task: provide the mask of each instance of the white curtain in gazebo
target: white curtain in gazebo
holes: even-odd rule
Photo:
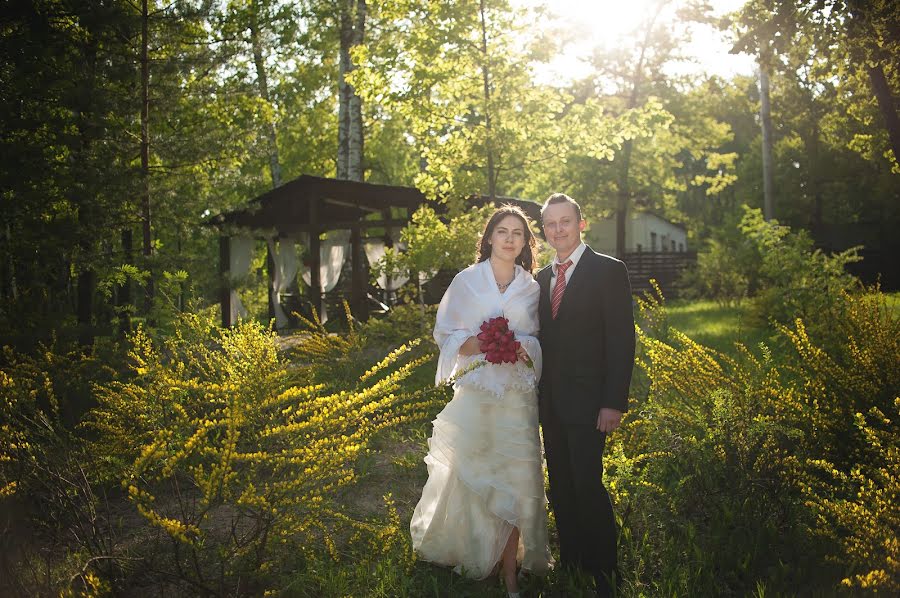
[[[255,243],[255,239],[247,237],[229,237],[229,276],[233,285],[245,277],[249,272]],[[232,288],[230,292],[230,322],[235,323],[240,318],[246,318],[247,312],[241,301],[236,289]]]
[[[419,285],[423,285],[428,282],[438,274],[438,270],[433,270],[425,272],[418,272]]]
[[[385,254],[385,244],[383,240],[367,240],[364,244],[364,249],[370,266],[378,262]],[[390,285],[388,285],[387,277],[383,272],[376,281],[379,287],[389,292],[395,291],[408,281],[409,277],[407,272],[401,275],[394,274],[390,279]]]
[[[291,238],[283,238],[276,240],[270,237],[267,242],[275,266],[271,283],[274,300],[275,323],[277,329],[285,328],[289,323],[288,315],[284,311],[280,302],[281,294],[287,290],[295,279],[298,271],[299,262],[295,245],[296,241]]]
[[[337,285],[345,261],[350,249],[350,230],[333,230],[327,232],[326,239],[320,242],[320,279],[322,294],[329,292]],[[302,272],[302,278],[307,285],[311,285],[311,271],[305,267]],[[300,242],[308,249],[309,245],[308,234],[300,234]],[[319,315],[322,323],[327,321],[326,307],[323,301],[322,311]]]

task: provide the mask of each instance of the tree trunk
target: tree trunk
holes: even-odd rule
[[[149,55],[149,23],[148,0],[142,0],[141,27],[141,135],[141,196],[142,216],[143,250],[147,268],[150,272],[146,289],[144,310],[149,314],[152,308],[154,294],[153,269],[150,262],[152,254],[151,212],[149,170]]]
[[[486,136],[485,140],[487,164],[488,195],[492,201],[496,199],[496,179],[493,148],[491,113],[491,94],[489,57],[487,47],[487,39],[485,5],[484,0],[480,0],[480,13],[482,40],[481,48],[484,103],[484,113]]]
[[[774,196],[772,151],[773,143],[770,103],[768,61],[760,55],[759,62],[760,104],[760,111],[762,134],[762,156],[764,199],[764,220],[770,220],[774,218]]]
[[[630,163],[633,150],[633,139],[627,139],[623,144],[621,166],[617,183],[618,191],[616,209],[616,255],[617,259],[623,259],[626,249],[626,225],[631,193],[630,188]],[[628,110],[634,109],[637,105],[639,89],[639,80],[642,70],[644,56],[645,44],[633,77],[631,93],[629,97]]]
[[[349,93],[349,107],[348,154],[347,179],[362,182],[364,178],[363,149],[364,141],[361,99],[352,87],[348,85]],[[364,42],[365,25],[367,16],[367,8],[365,0],[357,0],[355,20],[352,37],[352,47],[360,45]],[[352,63],[349,69],[353,69]]]
[[[260,96],[265,101],[267,105],[271,106],[269,90],[260,34],[258,15],[258,3],[254,0],[250,3],[250,37]],[[281,172],[277,141],[276,121],[272,120],[267,123],[267,139],[269,147],[269,162],[273,188],[281,186]]]
[[[900,118],[897,113],[895,101],[881,65],[871,66],[867,64],[866,68],[870,82],[885,124],[896,163],[900,164]]]
[[[118,290],[119,326],[119,332],[123,337],[131,331],[131,281],[127,278]],[[133,235],[130,227],[122,230],[121,237],[121,241],[124,259],[124,263],[129,264],[133,264]]]
[[[76,107],[75,121],[78,131],[78,138],[73,158],[74,172],[76,179],[71,192],[77,205],[78,257],[80,261],[76,266],[78,274],[76,282],[76,315],[78,326],[78,341],[81,346],[87,348],[94,344],[94,321],[93,299],[96,282],[96,275],[92,258],[96,244],[93,225],[95,221],[95,200],[87,181],[79,167],[89,164],[89,154],[92,142],[95,137],[92,113],[94,109],[94,90],[96,82],[96,71],[98,47],[94,36],[89,34],[84,51],[84,82]]]
[[[179,265],[183,263],[182,258],[183,242],[184,232],[182,224],[178,224],[176,232],[176,250]],[[187,301],[186,300],[186,285],[185,281],[179,281],[179,292],[177,306],[179,313],[184,312]]]
[[[862,0],[850,0],[845,3],[848,13],[845,23],[847,37],[852,40],[859,39],[868,41],[858,45],[851,54],[853,62],[865,68],[874,95],[878,104],[882,116],[896,164],[900,164],[900,118],[897,111],[897,105],[884,71],[881,60],[893,66],[895,72],[898,65],[897,56],[875,45],[875,39],[885,35],[887,43],[899,41],[900,37],[900,25],[894,17],[887,25],[887,31],[879,32],[872,19],[878,19],[879,13],[885,16],[884,10],[893,3],[887,2],[879,3]],[[896,15],[896,9],[891,14]]]
[[[15,264],[12,246],[13,247],[10,224],[7,222],[5,228],[5,236],[4,240],[5,252],[5,266],[3,278],[3,291],[2,296],[5,302],[17,301],[18,297],[18,292],[15,271]]]
[[[809,164],[808,171],[808,188],[813,201],[809,224],[814,238],[818,239],[822,231],[823,221],[823,198],[819,160],[820,160],[820,146],[819,115],[810,109],[812,118],[809,134],[803,139]]]
[[[77,276],[77,321],[79,325],[79,333],[78,331],[79,344],[84,347],[90,347],[93,343],[94,338],[93,327],[93,296],[96,279],[95,271],[91,268],[86,268]]]
[[[630,188],[630,163],[633,150],[633,139],[628,139],[623,143],[621,168],[619,172],[617,203],[616,208],[616,257],[623,259],[626,248],[626,225],[631,193]],[[641,80],[643,73],[643,65],[656,22],[666,3],[661,2],[656,5],[656,10],[647,24],[645,31],[638,62],[634,70],[632,78],[632,87],[629,98],[627,109],[631,110],[637,107]]]
[[[617,201],[616,210],[616,258],[623,259],[626,249],[626,226],[630,195],[629,175],[631,154],[633,149],[633,141],[629,139],[624,142],[622,153],[622,165],[619,176]]]
[[[340,43],[338,93],[339,104],[338,127],[338,150],[336,174],[338,179],[349,179],[350,98],[352,94],[349,84],[345,81],[345,77],[351,70],[350,50],[353,39],[352,0],[342,0],[340,7]]]

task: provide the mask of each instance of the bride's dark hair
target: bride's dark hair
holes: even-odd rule
[[[478,243],[476,263],[484,261],[490,258],[492,250],[489,241],[497,224],[504,218],[508,216],[514,216],[521,220],[524,226],[525,244],[514,262],[530,273],[533,273],[534,261],[534,254],[537,248],[537,243],[530,226],[530,220],[521,208],[511,204],[505,204],[495,210],[487,222]]]

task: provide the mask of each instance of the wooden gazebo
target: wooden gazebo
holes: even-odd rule
[[[303,175],[249,201],[247,207],[215,216],[207,223],[220,228],[220,273],[225,277],[229,273],[231,238],[235,231],[243,231],[259,238],[289,239],[307,232],[309,241],[310,295],[307,300],[321,314],[323,297],[320,275],[320,233],[337,230],[350,230],[351,293],[350,302],[352,312],[363,320],[368,316],[366,294],[368,280],[364,265],[363,239],[367,229],[397,230],[407,225],[413,212],[427,200],[416,188],[375,184]],[[221,295],[223,327],[233,325],[231,291],[224,287]],[[539,203],[511,198],[496,198],[495,203],[516,203],[539,222]],[[269,289],[269,315],[274,318],[274,305],[280,298],[272,294],[273,260],[270,252],[268,261]],[[475,204],[488,203],[488,198],[473,198]]]

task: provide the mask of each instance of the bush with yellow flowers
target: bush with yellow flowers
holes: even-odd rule
[[[70,427],[90,406],[91,384],[108,382],[116,377],[119,357],[114,343],[98,343],[88,350],[68,346],[54,339],[50,344],[40,346],[31,354],[17,354],[7,347],[0,356],[0,530],[0,595],[33,595],[55,591],[46,586],[55,556],[51,550],[36,548],[42,545],[63,548],[76,573],[63,587],[73,584],[85,589],[89,586],[91,571],[81,571],[84,563],[93,559],[99,568],[107,569],[111,562],[97,558],[109,554],[112,541],[108,529],[99,522],[105,518],[95,484],[95,464],[101,461],[85,451],[84,445]]]
[[[432,342],[431,339],[438,305],[430,305],[400,304],[393,307],[385,318],[372,318],[362,326],[361,332],[369,339],[392,343],[401,342],[414,338],[424,338],[426,342]]]
[[[90,446],[97,454],[117,455],[121,488],[147,525],[143,542],[155,549],[140,554],[142,575],[167,575],[170,583],[185,591],[205,593],[262,593],[272,581],[272,572],[297,565],[322,546],[336,556],[341,528],[374,524],[349,520],[334,503],[338,491],[356,480],[354,465],[379,430],[428,413],[432,390],[404,391],[402,385],[431,356],[422,352],[417,341],[400,346],[347,383],[347,376],[324,376],[321,371],[358,363],[364,339],[352,332],[339,337],[313,327],[293,349],[293,355],[307,361],[293,366],[276,349],[275,335],[256,323],[244,321],[232,329],[220,329],[201,316],[185,315],[171,336],[157,343],[140,330],[133,335],[129,357],[130,377],[96,386],[99,405],[82,425],[94,438]]]
[[[771,346],[736,347],[735,357],[701,346],[666,324],[665,305],[654,299],[642,300],[637,394],[621,428],[608,445],[605,460],[610,487],[623,515],[622,545],[628,569],[637,572],[630,590],[671,595],[725,595],[750,589],[790,591],[798,586],[826,594],[843,585],[895,593],[900,576],[898,546],[898,416],[896,398],[900,392],[900,323],[886,307],[880,292],[839,296],[846,317],[831,324],[834,330],[818,339],[809,335],[802,320],[780,327]]]

